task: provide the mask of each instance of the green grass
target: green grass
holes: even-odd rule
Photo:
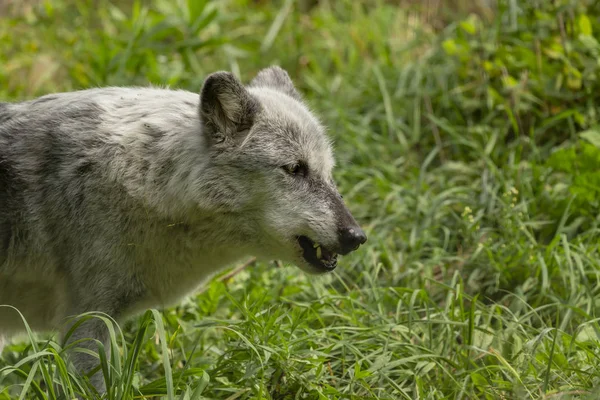
[[[258,2],[247,0],[217,1],[49,1],[0,18],[0,99],[23,99],[49,92],[103,85],[167,85],[198,91],[207,72],[230,69],[247,81],[261,68],[276,62],[288,70],[314,110],[321,114],[336,144],[338,164],[336,178],[347,203],[370,237],[367,245],[341,261],[334,275],[314,279],[277,263],[252,265],[227,279],[216,277],[201,293],[160,314],[153,311],[121,327],[112,324],[112,360],[101,359],[112,400],[156,396],[171,399],[591,399],[600,398],[600,259],[599,255],[600,159],[599,97],[600,11],[593,1],[502,1],[493,19],[470,16],[440,27],[418,10],[377,0],[304,1]],[[88,383],[68,372],[57,337],[28,337],[7,347],[0,358],[0,399],[26,398],[45,399],[72,398],[77,392],[96,398]]]

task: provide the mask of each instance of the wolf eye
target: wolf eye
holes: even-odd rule
[[[298,175],[305,176],[307,171],[307,168],[304,163],[298,162],[290,164],[289,164],[282,167],[285,171],[291,175],[295,175],[296,176]]]

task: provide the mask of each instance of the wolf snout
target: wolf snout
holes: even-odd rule
[[[341,249],[340,254],[344,255],[349,253],[357,249],[361,245],[367,241],[367,237],[364,231],[360,227],[356,225],[343,228],[340,231],[340,243]]]

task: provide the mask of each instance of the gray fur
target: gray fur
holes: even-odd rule
[[[287,72],[279,67],[273,66],[274,67],[267,68],[260,71],[255,78],[251,81],[250,86],[260,88],[260,87],[276,89],[299,101],[302,100],[292,81]]]
[[[296,238],[302,234],[338,253],[346,253],[340,232],[348,226],[361,231],[340,198],[331,175],[334,164],[331,145],[321,124],[301,101],[286,72],[274,67],[261,71],[249,87],[244,87],[231,73],[219,72],[208,77],[200,95],[188,92],[148,88],[105,88],[55,94],[20,103],[0,103],[0,304],[16,305],[36,331],[64,327],[67,316],[98,310],[120,320],[150,307],[166,307],[188,294],[218,270],[245,256],[286,260],[311,273],[322,273],[304,260]],[[22,331],[22,324],[14,311],[0,306],[0,338]],[[75,331],[74,339],[90,337],[106,343],[107,335],[100,322],[90,321]],[[74,361],[78,368],[86,372],[98,361],[76,354]],[[283,167],[299,162],[307,167],[305,176],[293,176]],[[99,389],[104,386],[100,376],[92,378]]]

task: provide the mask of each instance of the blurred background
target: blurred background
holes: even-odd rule
[[[346,202],[369,235],[369,244],[342,260],[334,275],[316,280],[278,263],[254,264],[216,278],[202,293],[163,313],[176,391],[181,395],[226,399],[451,399],[600,398],[599,274],[600,136],[598,100],[600,96],[600,5],[593,0],[286,0],[282,1],[106,0],[0,0],[0,101],[21,100],[51,92],[110,85],[155,85],[199,91],[206,74],[228,69],[247,82],[262,68],[275,63],[287,69],[313,110],[321,116],[336,144],[338,167],[335,175]],[[134,396],[167,393],[158,341],[147,335],[136,336],[137,324],[126,325],[124,347],[140,345],[140,354],[134,370],[122,374],[134,374]],[[6,372],[34,350],[25,342],[11,345],[0,360],[6,387],[0,383],[0,400],[33,391],[26,380],[37,361],[54,371],[55,359],[49,354],[18,365],[23,374]],[[72,377],[60,382],[76,387]]]

